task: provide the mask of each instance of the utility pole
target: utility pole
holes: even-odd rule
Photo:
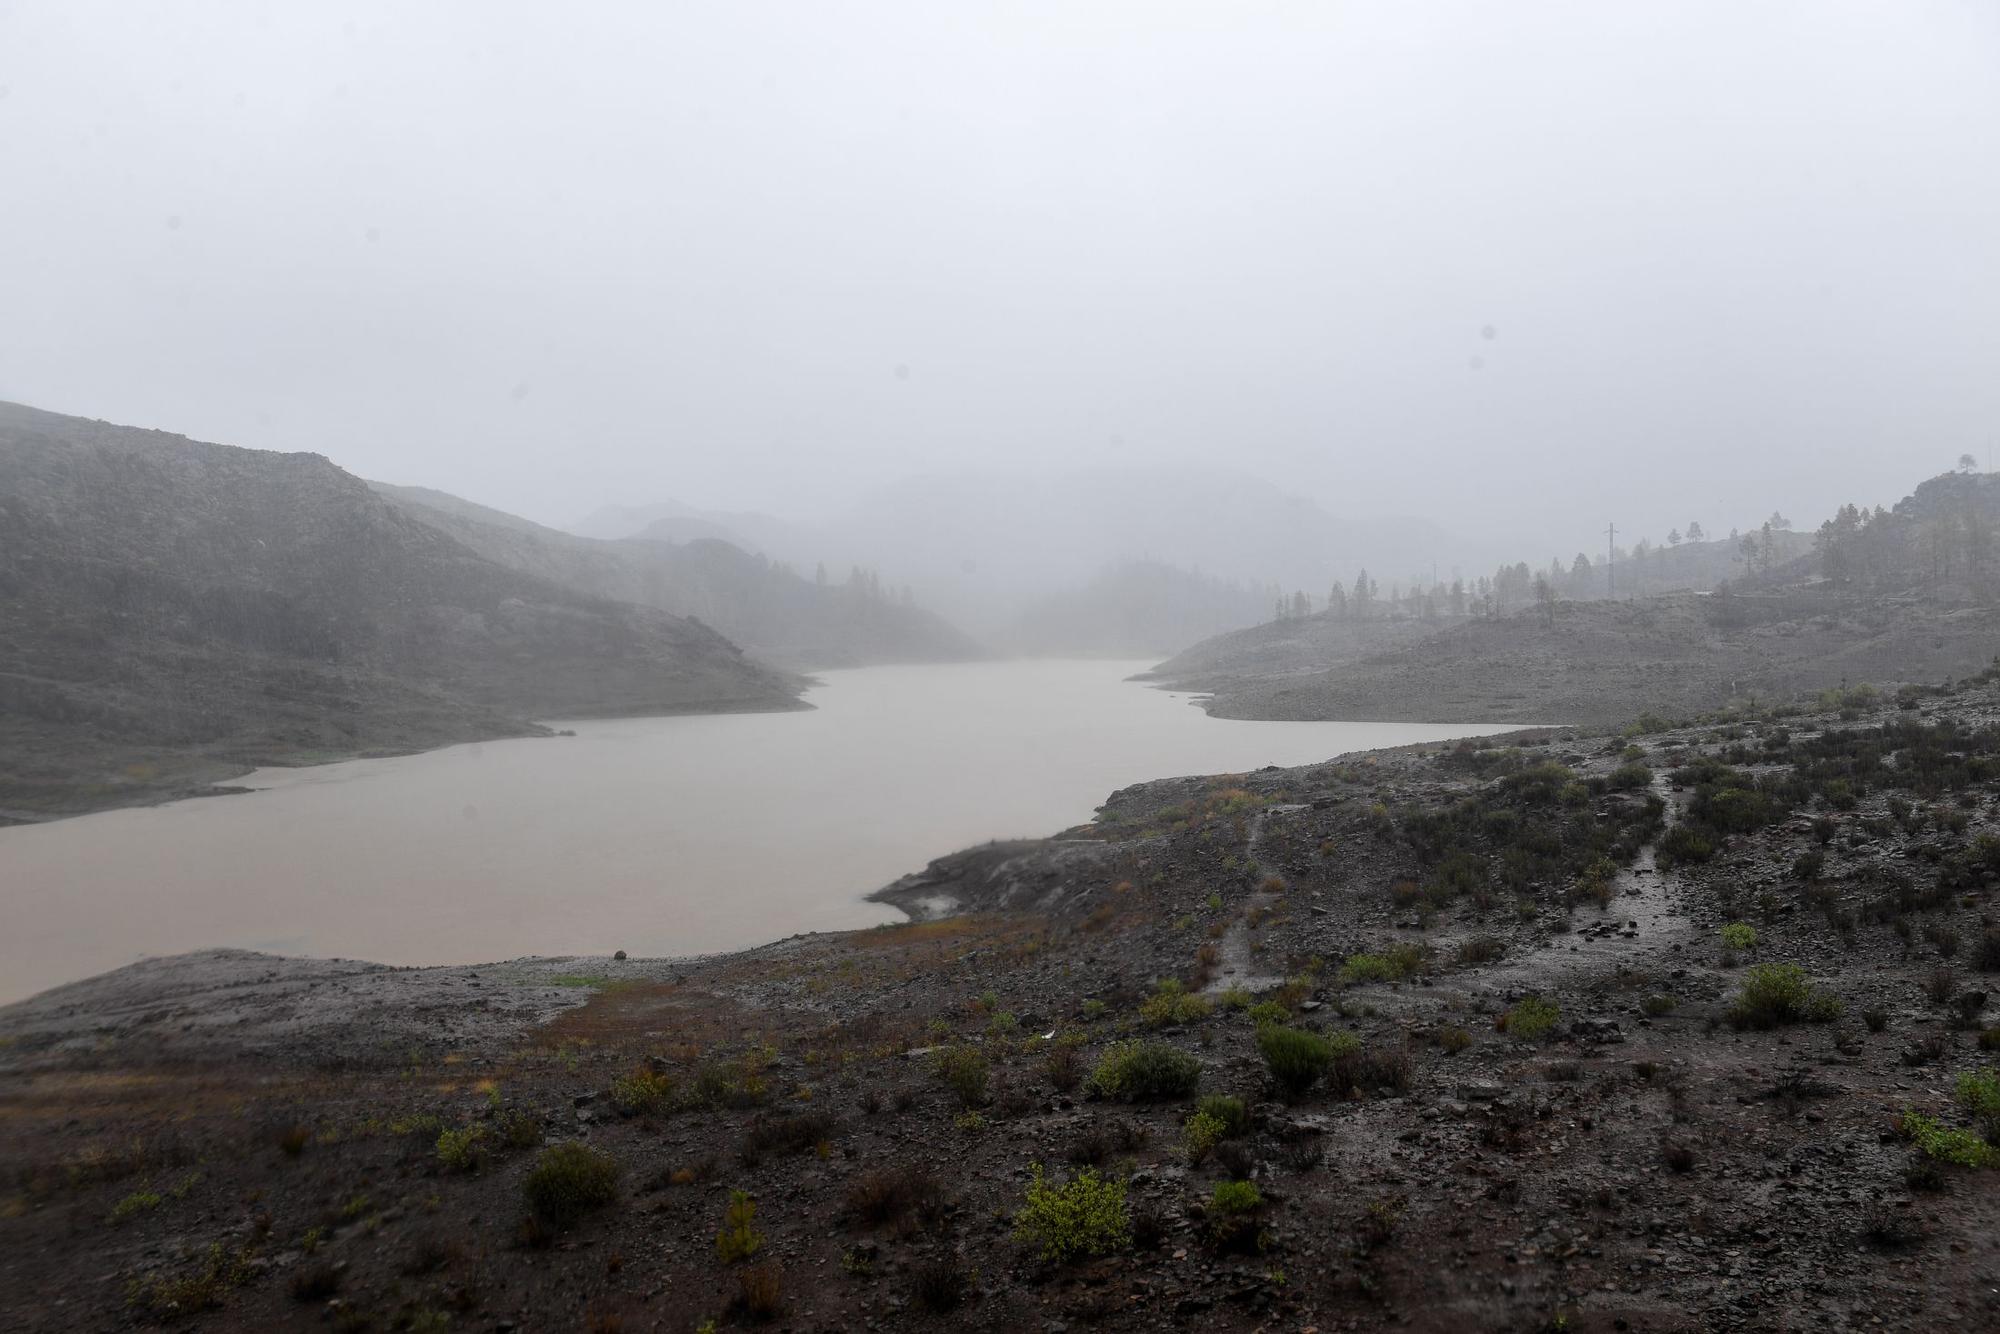
[[[1615,596],[1615,523],[1607,526],[1607,596]]]

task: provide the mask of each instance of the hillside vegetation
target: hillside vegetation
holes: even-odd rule
[[[1691,591],[1622,598],[1571,599],[1565,581],[1513,565],[1456,598],[1457,589],[1431,598],[1341,604],[1313,615],[1289,617],[1200,643],[1157,667],[1151,675],[1171,687],[1212,691],[1211,713],[1241,718],[1610,723],[1643,707],[1670,717],[1862,680],[1936,680],[1981,671],[2000,645],[2000,567],[1994,564],[1992,535],[2000,519],[2000,488],[1990,476],[1956,473],[1929,480],[1893,509],[1846,507],[1811,537],[1768,529],[1738,539],[1730,576]],[[1655,572],[1722,570],[1719,558],[1682,547],[1655,560]]]

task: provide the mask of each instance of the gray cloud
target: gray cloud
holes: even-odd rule
[[[0,397],[243,444],[322,451],[361,474],[442,487],[539,518],[562,521],[606,501],[665,498],[811,514],[914,471],[1230,461],[1348,513],[1420,512],[1462,529],[1516,534],[1527,559],[1588,546],[1608,516],[1634,537],[1698,518],[1720,530],[1780,506],[1806,520],[1849,498],[1890,500],[1964,451],[2000,454],[2000,9],[1977,3],[954,5],[911,3],[134,5],[51,2],[0,6],[0,306]]]

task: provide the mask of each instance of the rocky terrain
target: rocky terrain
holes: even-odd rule
[[[259,763],[293,763],[539,731],[534,719],[680,711],[795,708],[801,681],[755,662],[707,625],[648,608],[591,596],[498,563],[401,510],[320,456],[240,449],[0,404],[0,794],[0,819],[30,819],[186,794]]]
[[[1988,672],[1946,687],[1842,691],[1718,715],[1356,755],[1308,768],[1152,783],[1115,793],[1088,826],[949,856],[884,891],[920,921],[694,960],[571,959],[414,971],[223,952],[147,963],[0,1009],[0,1280],[10,1329],[449,1330],[1346,1329],[1647,1330],[1991,1328],[2000,1321],[2000,1030],[1985,978],[2000,970],[2000,686]]]
[[[1615,597],[1589,568],[1573,579],[1556,561],[1553,579],[1520,563],[1479,584],[1462,606],[1459,593],[1422,603],[1423,615],[1371,606],[1365,615],[1340,606],[1213,637],[1184,650],[1147,675],[1171,688],[1210,692],[1209,712],[1234,719],[1487,720],[1616,726],[1638,706],[1676,717],[1860,682],[1933,681],[1982,671],[1992,660],[2000,618],[2000,564],[1993,555],[2000,526],[2000,476],[1962,469],[1925,480],[1891,509],[1844,506],[1812,535],[1766,527],[1740,541],[1688,543],[1623,560]],[[1481,601],[1504,581],[1513,583],[1512,603]]]
[[[1983,670],[2000,642],[2000,606],[1939,607],[1919,600],[1856,596],[1828,585],[1732,595],[1680,594],[1623,601],[1561,602],[1550,619],[1536,609],[1429,629],[1415,620],[1360,627],[1322,617],[1278,622],[1198,645],[1154,669],[1149,678],[1171,688],[1212,692],[1205,706],[1215,716],[1238,718],[1523,722],[1611,726],[1626,718],[1635,699],[1670,717],[1864,681],[1934,681]]]

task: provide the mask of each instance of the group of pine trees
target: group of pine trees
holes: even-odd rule
[[[1996,508],[2000,508],[2000,491],[1965,455],[1956,471],[1926,482],[1893,510],[1845,505],[1820,526],[1814,542],[1822,575],[1832,582],[1861,590],[1943,593],[1956,587],[1983,601],[1997,594],[1994,563]]]

